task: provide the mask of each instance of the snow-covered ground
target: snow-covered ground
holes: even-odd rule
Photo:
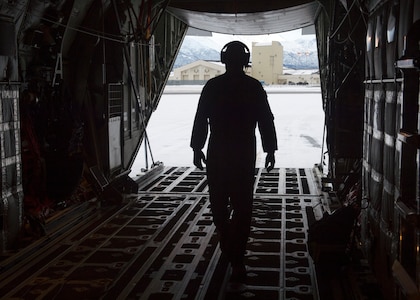
[[[286,167],[301,168],[312,167],[321,161],[322,152],[324,115],[319,87],[299,86],[267,86],[266,88],[271,109],[274,115],[278,141],[278,151],[276,151],[276,167]],[[154,161],[160,161],[166,166],[193,166],[192,160],[193,154],[189,145],[193,121],[202,86],[167,86],[156,110],[151,117],[147,131]],[[145,152],[143,144],[134,163],[130,176],[134,177],[142,173],[141,169],[145,168]],[[258,130],[257,131],[257,167],[263,167],[265,156],[262,150]],[[151,159],[149,154],[149,168]]]

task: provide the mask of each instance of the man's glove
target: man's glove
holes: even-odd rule
[[[270,152],[272,153],[267,153],[267,154],[265,162],[265,167],[267,170],[267,172],[270,172],[274,167],[275,163],[275,159],[274,152]]]
[[[202,162],[206,163],[206,161],[204,153],[200,150],[194,150],[194,155],[193,162],[196,167],[201,170],[203,170],[203,167]]]

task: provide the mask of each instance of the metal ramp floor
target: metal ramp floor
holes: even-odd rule
[[[280,168],[267,173],[264,169],[256,169],[255,199],[252,228],[246,256],[247,274],[247,289],[242,292],[231,292],[226,288],[229,277],[229,266],[221,258],[209,207],[205,173],[194,168],[184,167],[164,167],[161,171],[140,184],[138,194],[128,196],[122,205],[96,209],[70,226],[53,237],[49,236],[2,262],[1,269],[0,294],[3,299],[219,299],[319,299],[314,267],[306,245],[307,227],[306,207],[315,207],[322,204],[312,169]]]

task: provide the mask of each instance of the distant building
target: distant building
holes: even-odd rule
[[[168,79],[171,81],[181,81],[184,83],[182,84],[189,83],[195,84],[199,83],[203,83],[207,81],[211,78],[215,77],[225,72],[225,68],[223,64],[216,62],[210,62],[202,60],[199,60],[183,66],[173,70],[173,75]]]
[[[278,84],[283,85],[305,85],[318,86],[320,85],[320,81],[319,70],[301,70],[287,69],[285,68],[282,74],[278,76]]]
[[[280,42],[276,41],[272,41],[271,43],[260,43],[252,42],[252,77],[253,77],[266,84],[278,84],[278,79],[279,75],[283,74],[283,47]]]
[[[287,69],[283,67],[283,46],[278,41],[273,41],[269,43],[252,43],[251,66],[245,70],[247,74],[268,85],[320,85],[319,73],[318,70],[299,70]],[[199,60],[175,69],[169,78],[168,84],[177,85],[200,85],[204,84],[210,79],[225,73],[225,65],[220,62],[215,62]]]

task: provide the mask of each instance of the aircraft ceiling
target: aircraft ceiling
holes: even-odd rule
[[[172,0],[166,10],[180,19],[193,28],[220,33],[240,35],[252,35],[276,33],[297,29],[313,25],[320,6],[319,1],[298,0],[294,1],[286,0],[282,1],[260,0],[218,0],[214,1],[210,0]]]

